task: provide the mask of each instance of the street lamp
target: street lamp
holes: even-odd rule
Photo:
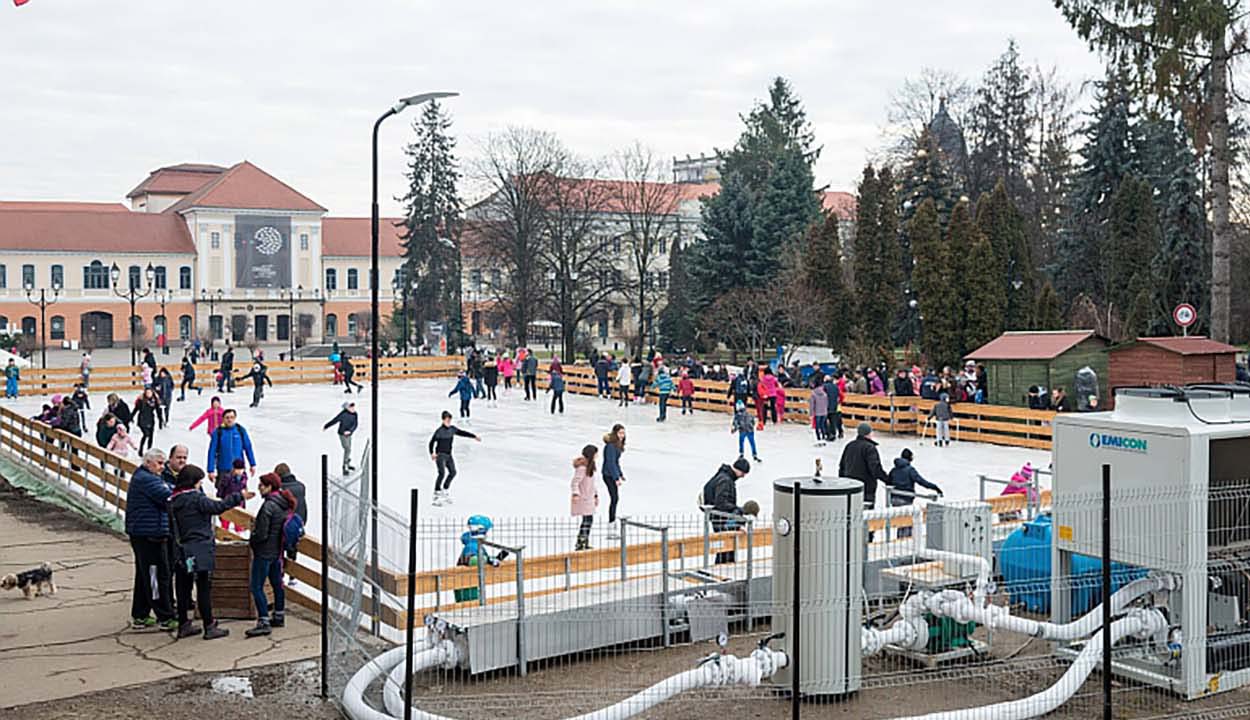
[[[137,326],[137,320],[135,308],[137,300],[146,297],[152,293],[155,270],[150,262],[144,272],[146,281],[146,290],[140,292],[137,286],[137,282],[128,282],[126,292],[120,292],[119,285],[121,270],[114,261],[110,271],[113,292],[117,296],[128,300],[130,306],[129,329],[129,343],[131,347],[131,365],[137,364],[137,354],[135,344],[135,338]]]
[[[201,288],[201,300],[208,302],[210,311],[209,320],[209,334],[210,342],[216,339],[212,324],[212,320],[215,315],[215,303],[224,300],[224,290],[218,289],[211,294],[207,289]]]
[[[155,291],[154,299],[159,303],[161,309],[162,331],[164,338],[161,349],[162,355],[169,355],[168,345],[169,325],[168,318],[166,314],[166,304],[172,299],[171,290],[166,289]]]
[[[61,289],[60,283],[54,282],[52,286],[52,295],[50,300],[46,294],[46,289],[38,288],[38,300],[35,300],[35,289],[32,283],[26,284],[24,288],[28,301],[40,308],[41,348],[41,367],[46,370],[46,307],[57,302]]]
[[[371,397],[370,463],[372,570],[372,579],[377,582],[379,569],[377,503],[379,468],[379,407],[379,322],[380,260],[378,182],[378,143],[380,127],[385,120],[400,113],[409,107],[419,105],[429,101],[459,95],[452,92],[430,92],[400,99],[374,122],[372,133],[371,154],[372,163],[371,172],[372,187],[371,200],[371,263],[370,280],[371,302],[370,375]],[[372,631],[376,634],[378,630],[380,607],[380,597],[374,593],[372,603]]]
[[[302,299],[302,284],[293,291],[289,288],[283,288],[281,291],[283,297],[287,300],[288,308],[288,335],[290,343],[290,347],[288,359],[293,361],[295,346],[295,325],[294,304],[296,300]]]

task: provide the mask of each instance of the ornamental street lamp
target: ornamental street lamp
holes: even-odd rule
[[[45,288],[38,288],[38,300],[35,299],[35,290],[33,283],[29,283],[24,287],[28,301],[40,308],[41,352],[41,367],[46,370],[46,307],[57,302],[61,289],[60,283],[54,282],[52,286],[52,294],[50,299],[47,295]]]
[[[371,557],[372,569],[371,576],[375,583],[379,580],[379,563],[377,504],[379,469],[379,341],[380,242],[379,237],[378,173],[378,143],[380,127],[385,120],[400,113],[409,107],[419,105],[429,101],[459,95],[451,92],[430,92],[400,99],[374,122],[372,133],[371,154],[372,163],[371,172],[372,187],[371,202],[371,269],[370,274],[371,308],[370,328],[371,332],[370,373],[371,402],[370,451]],[[371,629],[377,634],[380,614],[380,597],[375,593],[372,598]]]
[[[161,332],[158,336],[158,341],[161,346],[161,352],[164,356],[169,354],[169,337],[168,318],[166,314],[166,305],[172,298],[171,290],[165,289],[155,291],[154,299],[159,303],[161,310],[160,318],[162,323]]]
[[[119,289],[119,283],[121,272],[117,264],[113,263],[110,272],[113,292],[117,296],[128,300],[130,308],[129,327],[129,343],[131,347],[131,365],[137,364],[137,349],[135,345],[138,321],[135,309],[137,300],[146,297],[152,293],[155,271],[150,262],[143,273],[146,280],[146,290],[140,291],[138,287],[140,282],[135,278],[128,278],[127,291],[123,292]]]
[[[281,289],[281,296],[286,299],[288,306],[288,335],[290,343],[288,359],[293,361],[295,346],[295,326],[294,303],[298,300],[302,299],[302,284],[293,291],[289,288],[285,288]]]

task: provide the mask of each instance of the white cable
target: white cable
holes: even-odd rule
[[[1091,638],[1065,673],[1055,684],[1043,691],[1026,698],[981,707],[911,716],[896,720],[1025,720],[1049,713],[1070,699],[1079,689],[1102,658],[1102,643]],[[1128,615],[1112,624],[1111,631],[1113,645],[1130,636],[1145,639],[1167,628],[1167,621],[1157,609],[1136,609]]]

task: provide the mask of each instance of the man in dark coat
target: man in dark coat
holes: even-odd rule
[[[750,462],[743,457],[739,457],[732,465],[722,464],[714,476],[705,484],[702,495],[702,504],[722,513],[742,515],[744,510],[737,503],[736,482],[750,472]],[[718,532],[733,529],[735,524],[731,519],[714,514],[711,519],[712,528]],[[730,563],[734,561],[734,552],[717,552],[715,564]]]
[[[132,476],[126,499],[125,529],[130,541],[134,557],[134,579],[131,614],[133,628],[142,629],[158,625],[165,630],[177,630],[172,600],[171,565],[169,555],[170,529],[167,503],[171,494],[170,488],[160,477],[166,458],[165,453],[157,449],[150,449],[143,455],[142,466]],[[154,610],[156,618],[150,616]]]
[[[864,484],[864,496],[863,503],[864,509],[872,509],[875,505],[875,496],[878,482],[888,482],[888,476],[882,466],[877,448],[877,444],[872,438],[872,426],[866,422],[861,422],[857,428],[857,438],[845,446],[839,465],[839,476],[859,480]],[[873,533],[869,530],[869,543],[873,538]]]

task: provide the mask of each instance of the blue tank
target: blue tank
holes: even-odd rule
[[[1045,613],[1050,612],[1052,571],[1051,564],[1052,523],[1050,515],[1042,515],[1035,520],[1026,522],[1004,541],[999,552],[998,565],[1012,604],[1023,604],[1030,612]],[[1070,581],[1072,612],[1074,616],[1087,612],[1101,602],[1101,559],[1082,555],[1074,555],[1072,559],[1072,577]],[[1145,569],[1112,562],[1112,590],[1147,574]]]

